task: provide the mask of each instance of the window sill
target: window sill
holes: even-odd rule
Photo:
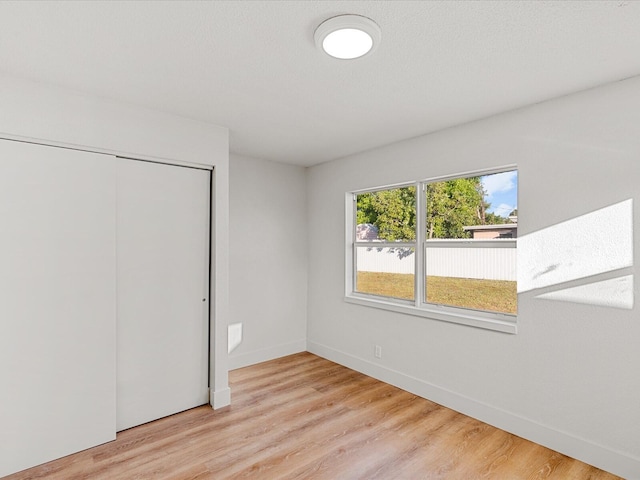
[[[351,295],[345,295],[345,301],[349,303],[391,311],[399,313],[422,317],[441,321],[511,334],[517,334],[517,326],[515,322],[508,320],[505,314],[505,321],[495,317],[499,315],[487,314],[487,316],[483,316],[481,311],[477,313],[473,312],[459,311],[454,312],[453,309],[446,309],[435,306],[431,308],[421,308],[411,305],[405,305],[382,299],[372,298],[367,296]]]

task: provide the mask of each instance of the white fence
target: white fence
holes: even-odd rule
[[[504,240],[487,242],[482,240],[473,242],[467,241],[462,242],[455,240],[439,240],[428,246],[426,252],[427,275],[435,276],[516,281],[517,252],[515,246],[515,240]],[[414,274],[415,254],[412,248],[380,248],[373,245],[365,247],[357,246],[357,271]]]

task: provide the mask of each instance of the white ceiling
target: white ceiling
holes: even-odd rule
[[[443,1],[349,1],[75,2],[0,2],[0,72],[173,113],[229,127],[232,153],[302,165],[311,165],[558,96],[640,74],[640,2],[620,1]],[[313,31],[325,19],[345,12],[371,17],[382,29],[382,43],[373,55],[352,61],[335,60],[315,49]]]

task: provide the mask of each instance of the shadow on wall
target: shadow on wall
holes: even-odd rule
[[[243,323],[237,323],[228,325],[228,353],[232,352],[242,343],[243,331],[242,326],[243,328]]]
[[[633,268],[633,201],[630,199],[520,237],[518,241],[518,293],[531,292],[536,298],[626,309],[632,309],[634,304]]]

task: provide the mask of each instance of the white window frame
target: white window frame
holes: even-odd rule
[[[345,272],[345,301],[349,303],[463,325],[512,334],[517,334],[517,315],[504,313],[483,311],[426,302],[425,293],[426,263],[426,249],[427,245],[426,232],[426,186],[431,183],[468,177],[481,176],[517,170],[516,164],[496,168],[431,178],[414,182],[388,185],[348,192],[345,198],[346,225]],[[414,301],[400,299],[358,292],[355,290],[357,270],[356,263],[356,252],[358,247],[372,247],[372,242],[356,241],[356,216],[357,210],[356,201],[359,194],[405,187],[416,186],[416,240],[409,242],[376,242],[375,247],[402,247],[415,248],[414,289]],[[482,241],[482,246],[487,247],[517,248],[517,240],[492,240]],[[437,240],[429,240],[430,248],[437,248]],[[471,241],[460,240],[461,246],[471,246]]]

